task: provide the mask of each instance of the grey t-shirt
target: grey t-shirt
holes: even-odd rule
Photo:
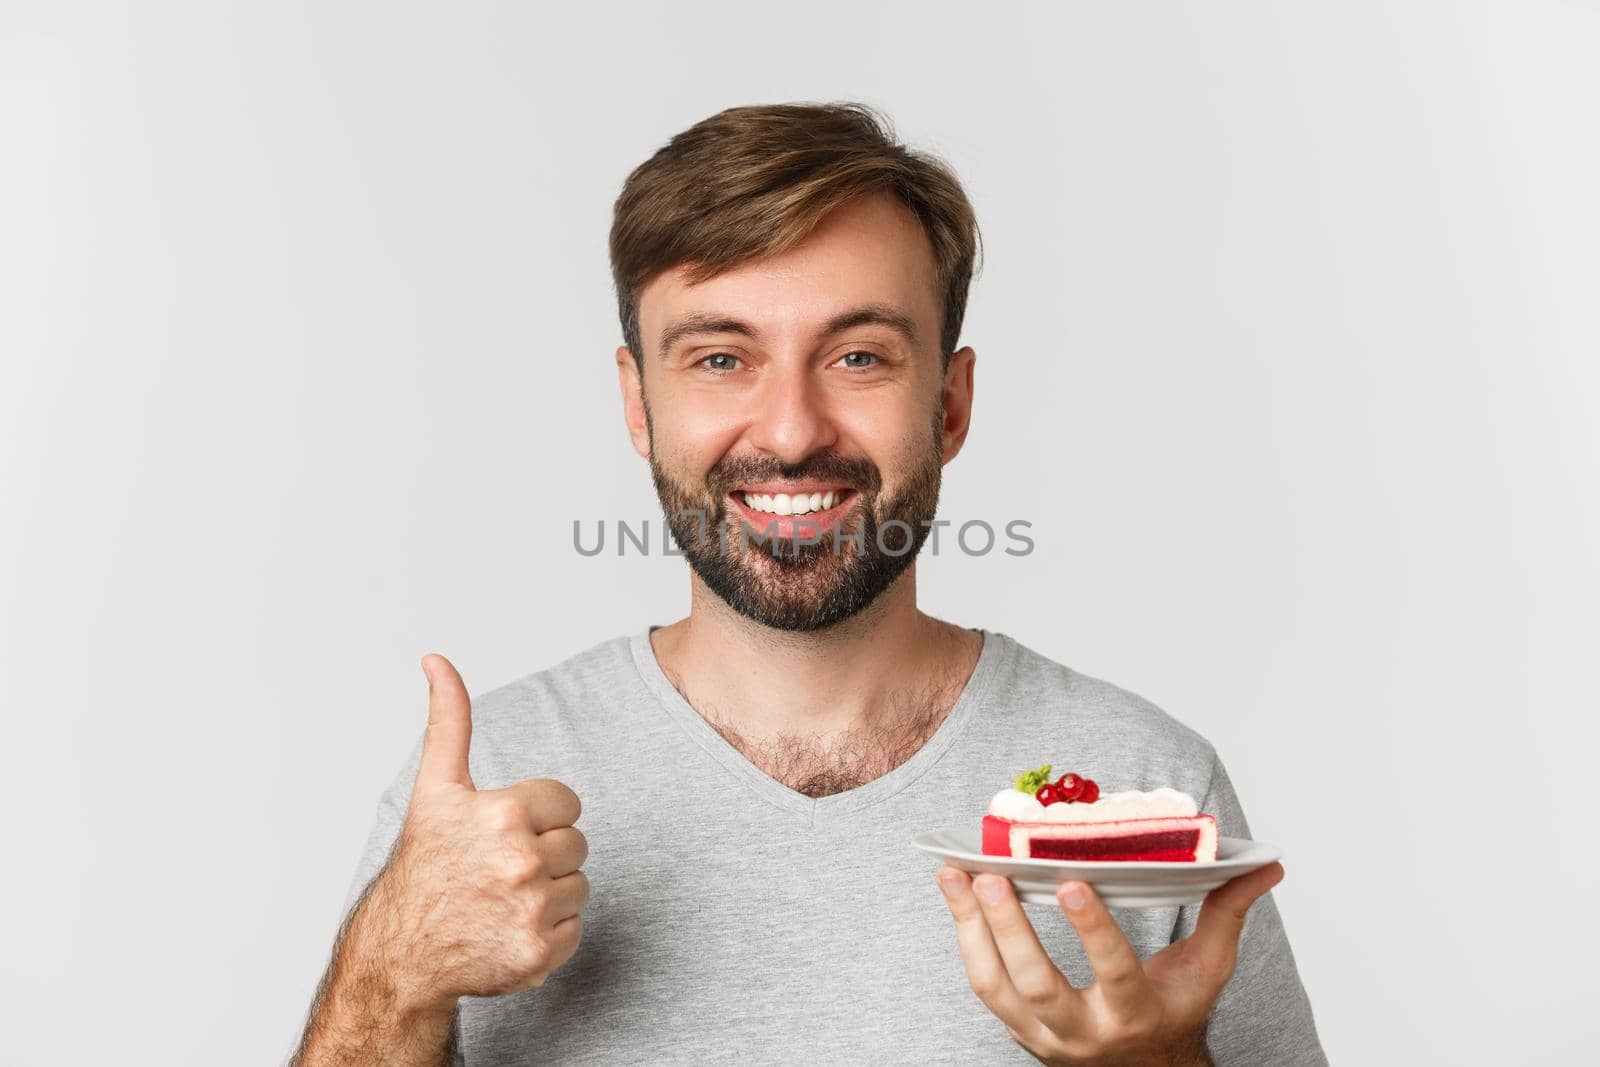
[[[541,987],[502,998],[462,998],[459,1063],[474,1065],[665,1063],[1035,1063],[969,989],[950,916],[935,882],[936,859],[911,847],[914,832],[979,822],[992,796],[1022,770],[1047,762],[1086,773],[1111,790],[1175,787],[1197,797],[1227,836],[1249,836],[1243,812],[1216,753],[1202,737],[1131,692],[1046,659],[1005,635],[988,630],[976,670],[942,726],[912,758],[886,775],[853,790],[813,799],[779,784],[748,761],[691,708],[667,680],[644,631],[608,642],[474,699],[470,770],[480,790],[531,778],[558,778],[580,795],[592,890],[578,952]],[[1287,1066],[1326,1063],[1278,912],[1268,895],[1248,915],[1235,973],[1216,1006],[1208,1037],[1216,1063]],[[351,887],[350,904],[383,865],[398,834],[420,758],[421,740],[379,803],[376,821]],[[1142,958],[1192,931],[1199,906],[1116,911],[1117,919]],[[1093,979],[1075,934],[1058,907],[1026,907],[1047,952],[1075,986]]]

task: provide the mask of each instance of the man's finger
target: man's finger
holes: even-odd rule
[[[543,859],[546,873],[553,878],[559,878],[579,870],[587,859],[588,847],[585,835],[574,827],[566,826],[540,833],[537,838],[539,853]]]
[[[1079,991],[1073,988],[1045,952],[1008,879],[994,874],[983,874],[974,879],[974,890],[1014,988],[1036,1016],[1058,1034],[1074,1033],[1088,1026],[1087,1008]]]
[[[468,756],[472,731],[470,698],[459,673],[443,655],[429,654],[422,658],[422,667],[429,680],[429,708],[428,725],[424,737],[420,766],[413,793],[444,785],[475,787],[468,769]]]
[[[1238,943],[1249,908],[1283,878],[1284,870],[1280,863],[1274,863],[1231,880],[1208,894],[1203,905],[1191,940],[1208,976],[1219,986],[1226,983],[1236,962]]]
[[[573,826],[581,814],[581,802],[576,793],[566,785],[553,779],[534,779],[514,783],[503,790],[517,797],[528,811],[534,832],[540,834],[562,827]]]
[[[1108,1006],[1122,1018],[1132,1018],[1146,1005],[1151,995],[1143,966],[1135,950],[1103,902],[1089,885],[1080,881],[1068,881],[1057,890],[1057,898],[1067,918],[1077,932],[1096,977],[1096,983]]]
[[[1013,986],[971,886],[971,880],[967,873],[946,865],[937,874],[939,884],[955,923],[958,946],[973,991],[990,1011],[1011,1029],[1027,1033],[1033,1031],[1037,1024]]]
[[[562,920],[579,914],[588,902],[591,890],[589,879],[582,871],[577,871],[550,882],[543,915],[543,927],[553,927]]]

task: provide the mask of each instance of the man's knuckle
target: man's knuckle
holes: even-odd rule
[[[576,821],[581,814],[582,806],[581,800],[576,792],[562,783],[557,783],[565,804],[570,810],[570,821]]]
[[[973,993],[981,1000],[987,1002],[999,993],[1001,984],[996,974],[987,970],[973,970],[968,973],[969,985]]]
[[[543,778],[530,781],[530,790],[537,798],[541,806],[555,812],[567,814],[575,821],[577,813],[581,810],[581,801],[572,789],[557,779]]]
[[[534,881],[544,873],[545,865],[543,858],[534,850],[517,850],[508,854],[505,864],[506,876],[515,884],[523,884]]]
[[[527,822],[525,809],[515,798],[507,796],[493,798],[485,807],[484,818],[491,829],[499,831],[510,831],[523,828]]]
[[[564,854],[570,854],[576,861],[575,865],[579,867],[588,859],[588,843],[583,834],[574,827],[559,827],[545,832],[539,836],[541,847]]]
[[[1015,978],[1015,984],[1019,995],[1029,1004],[1036,1007],[1051,1004],[1056,998],[1059,991],[1057,984],[1046,976],[1026,974]]]
[[[549,947],[541,936],[534,930],[528,930],[520,940],[518,958],[519,969],[525,974],[535,974],[544,970],[549,954]]]
[[[1079,915],[1075,924],[1081,936],[1091,938],[1104,938],[1108,931],[1108,925],[1114,926],[1106,913],[1092,909]]]
[[[1097,976],[1103,984],[1111,986],[1123,986],[1133,983],[1137,978],[1141,970],[1140,965],[1135,961],[1119,957],[1100,966]]]
[[[540,931],[547,925],[546,918],[549,908],[549,900],[547,894],[539,891],[530,895],[525,899],[522,920],[526,928],[532,931]]]

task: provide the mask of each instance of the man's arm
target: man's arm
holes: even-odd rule
[[[380,854],[381,842],[394,840],[386,861],[349,907],[291,1067],[367,1064],[441,1067],[451,1055],[457,1003],[461,996],[498,996],[539,986],[577,950],[590,884],[581,870],[588,843],[574,825],[582,808],[578,797],[561,782],[540,778],[499,789],[478,791],[470,772],[471,706],[461,677],[443,657],[423,658],[430,685],[429,724],[414,762],[400,776],[410,779],[409,799],[401,811],[402,779],[385,796],[356,883]]]
[[[1234,973],[1220,995],[1209,1020],[1206,1042],[1216,1065],[1272,1063],[1284,1067],[1326,1067],[1327,1061],[1318,1037],[1309,1000],[1300,979],[1281,917],[1270,892],[1250,908],[1240,937]],[[1200,809],[1215,816],[1221,836],[1251,837],[1245,815],[1221,760],[1216,758],[1209,790]],[[1182,907],[1173,934],[1174,942],[1192,935],[1202,906],[1190,905]]]
[[[379,881],[375,877],[360,895],[338,931],[330,963],[319,984],[299,1050],[292,1057],[288,1067],[316,1067],[320,1065],[395,1064],[401,1067],[444,1067],[461,1062],[457,1042],[456,1011],[409,1002],[383,958],[383,940],[375,903],[367,910]]]

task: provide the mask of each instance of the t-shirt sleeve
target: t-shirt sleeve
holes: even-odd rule
[[[1328,1063],[1318,1037],[1309,1000],[1301,983],[1281,916],[1270,893],[1257,900],[1248,913],[1240,941],[1236,969],[1213,1009],[1207,1036],[1211,1055],[1217,1066],[1273,1064],[1279,1067],[1319,1067]],[[1200,809],[1215,816],[1221,836],[1250,838],[1246,817],[1220,759],[1214,760],[1212,780]],[[1181,907],[1174,940],[1193,934],[1201,905]]]

